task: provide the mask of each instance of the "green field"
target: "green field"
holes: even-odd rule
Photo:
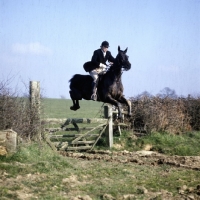
[[[102,118],[104,110],[102,102],[98,102],[82,100],[80,102],[80,106],[81,108],[79,110],[75,111],[70,110],[70,106],[72,106],[73,105],[71,100],[69,99],[51,99],[47,98],[42,100],[43,114],[44,115],[43,118]]]

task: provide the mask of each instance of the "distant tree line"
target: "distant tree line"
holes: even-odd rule
[[[175,90],[172,89],[168,87],[166,87],[160,91],[156,96],[161,97],[159,98],[164,98],[168,97],[174,99],[178,98],[178,96],[175,91]],[[150,92],[145,91],[140,94],[136,96],[136,98],[147,97],[152,97],[154,96],[149,93]]]

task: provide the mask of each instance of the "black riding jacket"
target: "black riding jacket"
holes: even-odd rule
[[[101,49],[97,49],[99,50],[95,50],[92,57],[91,61],[85,63],[83,66],[86,72],[89,72],[97,68],[99,68],[100,63],[101,63],[106,65],[106,61],[114,62],[114,60],[115,60],[113,56],[112,56],[110,51],[107,51],[105,56],[105,58]]]
[[[99,66],[100,64],[101,63],[106,65],[106,61],[114,62],[114,57],[112,56],[110,51],[107,51],[105,56],[105,58],[101,49],[97,49],[99,50],[95,50],[91,59],[92,62],[95,63],[96,66]]]

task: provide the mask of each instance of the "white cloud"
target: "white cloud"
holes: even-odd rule
[[[36,43],[30,43],[26,44],[16,43],[12,45],[12,51],[15,53],[20,54],[24,54],[41,55],[50,55],[52,54],[52,50],[47,47],[43,45],[38,42],[34,42]]]

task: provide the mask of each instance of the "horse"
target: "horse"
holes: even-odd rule
[[[121,103],[127,105],[128,107],[128,115],[131,116],[131,102],[126,99],[123,94],[123,87],[121,79],[121,74],[122,76],[123,71],[127,71],[131,69],[131,64],[128,59],[128,57],[126,54],[128,49],[127,47],[124,51],[120,49],[120,46],[118,46],[118,53],[114,61],[113,65],[111,65],[107,72],[103,75],[100,75],[98,79],[97,92],[97,101],[108,103],[117,107],[118,111],[118,118],[120,119],[122,118]],[[69,80],[70,84],[70,89],[69,93],[73,103],[73,106],[70,107],[70,109],[75,111],[79,109],[80,108],[79,101],[83,99],[87,100],[91,100],[92,90],[92,84],[93,80],[91,76],[87,75],[76,74]]]

